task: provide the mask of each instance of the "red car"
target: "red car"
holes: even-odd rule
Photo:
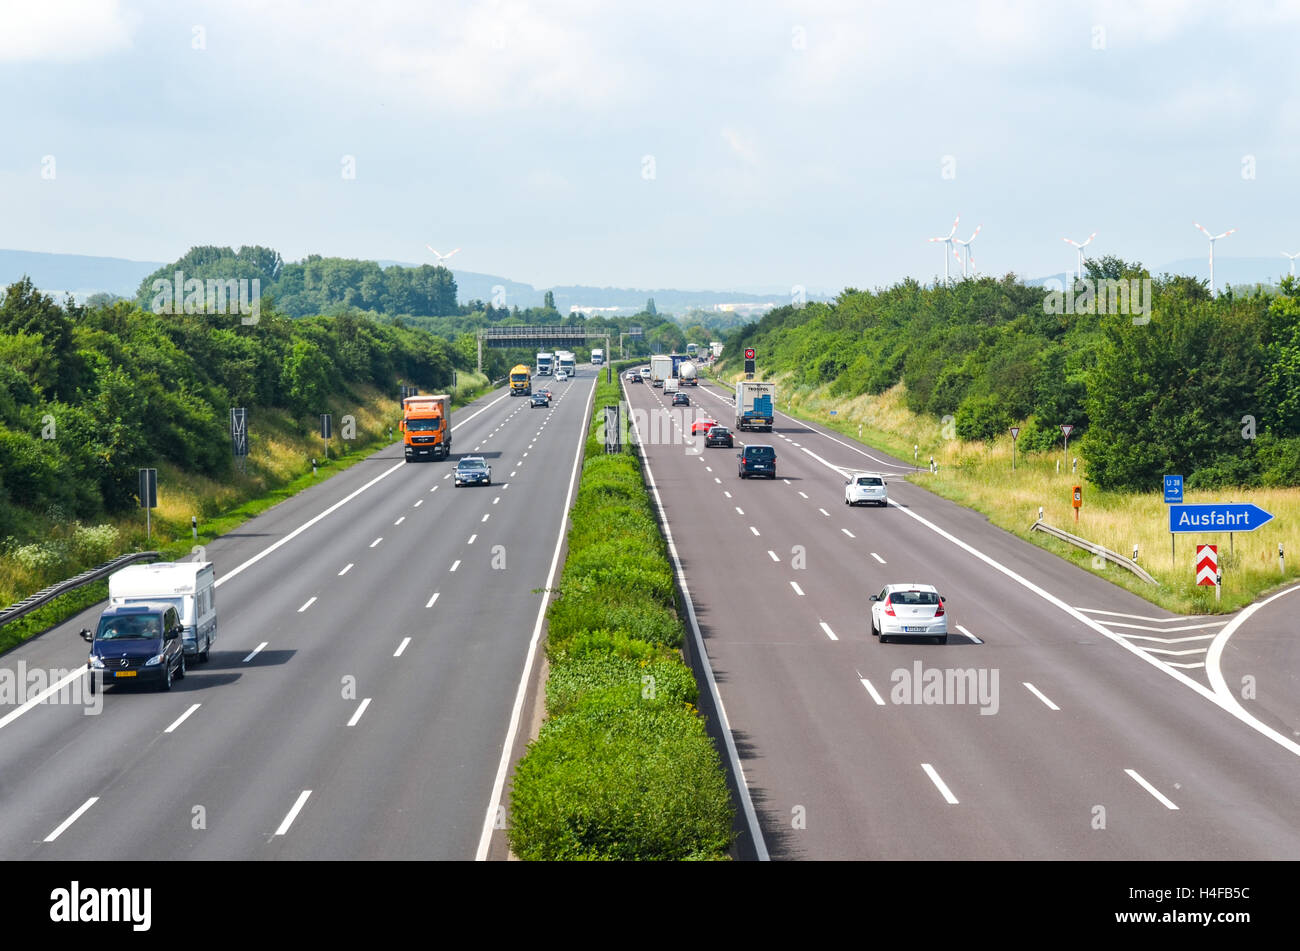
[[[706,417],[697,420],[692,424],[691,435],[707,434],[708,430],[717,424],[716,420]]]

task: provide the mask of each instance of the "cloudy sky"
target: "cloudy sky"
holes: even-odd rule
[[[0,142],[0,247],[167,261],[196,244],[270,245],[292,260],[308,253],[431,262],[425,246],[462,249],[454,265],[532,283],[698,288],[870,287],[942,273],[945,252],[926,238],[983,228],[973,247],[980,271],[1035,276],[1062,271],[1075,257],[1063,240],[1099,232],[1092,248],[1155,265],[1206,252],[1193,220],[1217,232],[1239,228],[1216,255],[1275,257],[1300,249],[1300,71],[1295,67],[1300,0],[1272,2],[739,2],[436,2],[225,0],[221,3],[0,1],[0,84],[7,113]]]

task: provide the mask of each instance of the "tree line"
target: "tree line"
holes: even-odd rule
[[[847,289],[833,302],[782,307],[730,336],[727,354],[733,362],[738,348],[756,347],[764,373],[787,373],[796,387],[827,386],[832,395],[879,394],[901,382],[909,409],[940,418],[951,415],[959,438],[988,440],[1020,425],[1019,447],[1033,451],[1061,445],[1060,424],[1071,423],[1091,480],[1101,488],[1154,491],[1165,473],[1183,473],[1192,487],[1300,484],[1300,284],[1287,276],[1275,293],[1212,296],[1204,280],[1181,276],[1152,277],[1139,263],[1109,257],[1088,263],[1088,279],[1100,288],[1105,281],[1150,282],[1143,313],[1129,308],[1062,306],[1061,291],[1026,285],[1014,277],[961,280],[946,286],[924,287],[912,279],[875,292]]]

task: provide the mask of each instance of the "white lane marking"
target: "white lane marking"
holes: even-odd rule
[[[1085,613],[1105,615],[1115,617],[1122,617],[1159,623],[1196,620],[1203,618],[1203,615],[1193,616],[1175,616],[1163,618],[1143,616],[1083,607],[1079,607],[1075,609]]]
[[[826,622],[819,622],[820,626],[832,642],[833,641],[838,641],[838,638]]]
[[[790,584],[798,596],[805,596],[805,593],[795,581],[790,581]]]
[[[981,639],[974,635],[966,628],[960,624],[956,625],[957,630],[976,644],[981,644],[985,643]]]
[[[1187,656],[1195,654],[1208,652],[1208,647],[1204,647],[1184,650],[1173,650],[1150,647],[1141,648],[1151,653],[1172,656]]]
[[[1031,683],[1027,682],[1022,682],[1023,685],[1050,709],[1058,712],[1060,708],[1047,697]]]
[[[348,727],[355,726],[371,702],[371,698],[366,698],[361,701],[359,706],[347,724]]]
[[[313,596],[299,608],[297,613],[302,613],[306,611],[317,599],[317,597]]]
[[[1165,627],[1158,627],[1106,620],[1107,627],[1116,628],[1129,628],[1137,630],[1159,631],[1164,633],[1194,630],[1203,630],[1208,628],[1221,627],[1229,623],[1227,618],[1221,620],[1199,624],[1194,624]],[[1213,637],[1214,633],[1210,633],[1209,637]]]
[[[780,559],[778,555],[772,550],[769,550],[768,553],[772,560],[779,563]]]
[[[861,683],[869,693],[876,704],[882,706],[887,705],[885,701],[870,682],[868,679],[859,677]]]
[[[372,549],[382,542],[383,538],[384,537],[380,536],[375,539],[368,547]]]
[[[1211,640],[1218,635],[1215,634],[1195,635],[1176,638],[1164,638],[1152,635],[1145,635],[1129,634],[1122,632],[1116,632],[1131,640],[1139,640],[1153,641],[1168,644],[1175,644],[1203,640]]]
[[[502,491],[508,490],[510,488],[511,484],[512,483],[507,482],[502,484]]]
[[[1203,668],[1207,666],[1205,662],[1189,663],[1183,663],[1168,661],[1164,662],[1169,666],[1186,669]]]
[[[477,534],[473,534],[468,538],[467,544],[473,544],[477,537]]]
[[[242,662],[246,663],[250,661],[261,651],[268,646],[268,642],[263,641],[246,656],[243,658]]]
[[[797,448],[801,448],[799,443],[793,442],[791,444],[792,446]]]
[[[715,476],[714,479],[716,484],[721,484],[721,480],[720,478]],[[728,497],[730,497],[729,494]]]
[[[499,502],[501,497],[499,496],[498,496],[493,499],[492,504],[496,504]]]
[[[485,522],[489,519],[490,515],[490,513],[484,513],[483,517],[482,515],[481,523]]]
[[[711,467],[706,465],[706,471],[711,472],[712,472],[712,468]]]
[[[435,492],[439,486],[435,485],[429,489],[430,493]]]
[[[1150,783],[1133,769],[1125,769],[1125,771],[1130,777],[1170,810],[1177,810],[1180,808],[1165,796]]]
[[[819,511],[826,517],[830,517],[830,513],[828,512],[823,508],[819,507]]]
[[[475,859],[481,861],[486,859],[498,817],[498,810],[508,772],[514,761],[513,750],[515,738],[521,719],[523,706],[550,595],[543,594],[517,689],[500,761],[487,808]],[[583,414],[583,424],[577,444],[565,501],[559,512],[559,523],[556,542],[548,575],[543,591],[548,592],[553,585],[560,553],[565,537],[568,515],[590,425],[591,397]],[[594,397],[594,382],[590,394]]]
[[[353,563],[348,563],[342,570],[338,572],[338,576],[342,576],[346,574],[354,565]]]
[[[958,804],[958,800],[939,776],[937,772],[931,764],[923,763],[921,766],[949,804]]]
[[[450,572],[455,572],[458,568],[461,562],[459,559],[454,561],[450,568]]]
[[[418,507],[423,504],[424,499],[417,499],[413,507]]]
[[[297,799],[274,834],[277,836],[282,836],[286,834],[312,792],[312,790],[304,790]]]
[[[448,473],[443,476],[444,480],[450,477],[452,473]]]
[[[440,592],[435,592],[426,604],[426,608],[431,608],[439,597]]]
[[[784,484],[788,486],[791,485],[790,481],[787,479],[783,479]]]
[[[91,797],[50,833],[44,840],[44,842],[53,842],[72,824],[93,805],[97,802],[99,797]]]
[[[516,471],[512,471],[509,477],[511,478],[515,477],[516,473]]]
[[[660,519],[672,560],[679,587],[682,591],[698,659],[705,674],[711,698],[720,720],[721,732],[741,800],[742,807],[757,859],[764,862],[770,859],[745,775],[736,747],[730,724],[702,636],[687,582],[675,545],[671,528],[666,519]],[[665,511],[648,457],[644,461],[647,481],[654,496],[658,513]],[[632,425],[639,442],[641,438],[635,415],[632,415]],[[489,823],[495,819],[494,809],[488,816]],[[758,530],[750,528],[756,535]]]
[[[397,519],[394,523],[394,526],[400,525],[405,519],[405,515]]]
[[[881,564],[886,564],[887,562],[876,553],[871,551],[871,556]]]
[[[845,528],[842,528],[841,531],[846,535],[851,538],[855,538],[856,537],[852,532]]]
[[[526,458],[529,454],[526,450],[522,455],[521,459],[522,458]]]
[[[806,493],[802,492],[804,491],[798,490],[798,494],[805,499],[809,498]]]
[[[411,637],[407,635],[400,643],[393,655],[395,657],[400,657],[403,653],[411,641]]]
[[[729,499],[732,498],[731,492],[724,490],[724,496]],[[715,479],[715,481],[719,481],[720,483],[720,480]]]
[[[743,510],[739,507],[735,507],[735,511],[739,514],[743,516],[744,514]]]
[[[164,730],[165,733],[172,733],[191,715],[202,705],[199,703],[194,703]]]

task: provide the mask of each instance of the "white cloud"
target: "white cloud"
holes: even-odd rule
[[[0,11],[0,62],[80,61],[105,55],[130,46],[132,29],[117,0],[42,0],[35,2],[16,1],[4,3]]]

